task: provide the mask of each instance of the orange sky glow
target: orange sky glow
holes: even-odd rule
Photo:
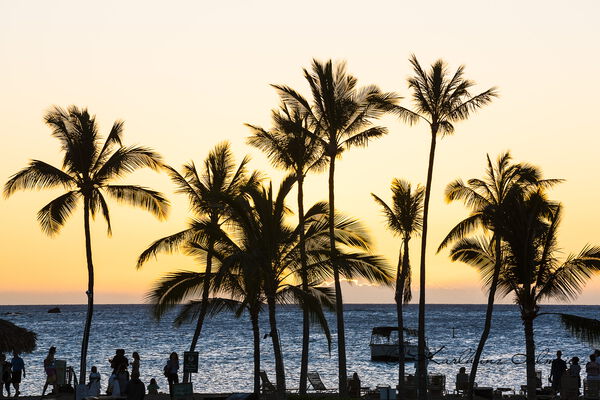
[[[278,104],[278,96],[269,84],[284,83],[310,96],[300,68],[309,66],[312,58],[346,60],[349,72],[357,77],[361,85],[374,84],[405,97],[401,104],[410,107],[406,78],[411,73],[408,57],[413,52],[425,66],[441,57],[454,69],[465,63],[467,77],[476,81],[480,90],[496,85],[502,95],[467,121],[456,124],[456,134],[438,142],[431,201],[428,264],[428,301],[434,303],[480,303],[486,301],[477,273],[467,265],[451,262],[445,252],[435,255],[435,249],[448,230],[468,213],[463,204],[445,204],[443,196],[445,185],[456,178],[481,177],[487,152],[494,158],[501,152],[510,149],[516,161],[526,161],[541,167],[546,177],[566,179],[550,193],[566,206],[559,240],[566,253],[579,251],[586,243],[600,244],[600,214],[597,210],[600,186],[597,150],[600,146],[600,123],[597,117],[600,82],[597,72],[600,60],[599,2],[509,1],[491,3],[475,1],[377,2],[367,7],[365,2],[202,2],[106,1],[94,3],[62,2],[0,2],[0,88],[0,178],[1,184],[33,158],[60,165],[59,145],[41,119],[51,105],[89,107],[105,135],[115,119],[125,120],[124,143],[149,146],[161,153],[167,163],[177,168],[191,160],[200,163],[215,144],[230,141],[238,161],[246,154],[252,155],[251,168],[263,170],[277,185],[284,173],[273,169],[264,155],[244,143],[249,133],[244,122],[269,127],[270,110]],[[86,278],[82,209],[77,210],[59,235],[51,238],[42,233],[36,220],[37,211],[60,192],[18,192],[8,199],[0,198],[0,304],[44,304],[85,303]],[[106,225],[99,218],[93,225],[92,240],[96,274],[96,303],[139,303],[160,274],[177,269],[194,269],[194,260],[178,255],[160,257],[137,271],[136,258],[152,241],[183,228],[188,216],[187,199],[173,193],[173,186],[165,175],[142,170],[126,180],[165,192],[173,206],[165,223],[142,211],[111,202],[113,237],[106,237]],[[428,127],[422,124],[410,127],[389,116],[379,122],[389,128],[389,134],[364,148],[346,152],[336,168],[336,205],[338,209],[362,220],[374,237],[377,252],[395,264],[399,241],[386,230],[381,212],[370,196],[372,192],[389,201],[392,178],[404,178],[415,184],[425,182],[429,141]],[[352,303],[393,303],[392,290],[359,285],[345,286],[345,301]],[[310,175],[306,182],[306,204],[327,199],[327,175]],[[590,282],[576,303],[595,304],[600,300],[600,277]],[[418,265],[419,240],[413,240],[411,255],[414,270]],[[295,196],[290,196],[290,207],[295,208]]]

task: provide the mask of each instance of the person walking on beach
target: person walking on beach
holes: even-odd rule
[[[57,382],[56,372],[55,359],[56,347],[52,346],[49,350],[48,354],[44,361],[44,370],[46,374],[46,381],[43,388],[42,397],[44,396],[47,389],[50,384],[53,387],[52,392],[56,392],[56,380]]]
[[[15,390],[15,397],[18,397],[20,393],[20,385],[22,378],[26,376],[25,366],[24,361],[19,355],[17,351],[13,352],[13,357],[11,361],[12,373],[12,384]]]
[[[167,377],[169,386],[169,392],[172,398],[173,396],[173,384],[179,383],[178,375],[179,365],[178,355],[176,352],[172,352],[166,365],[165,366],[165,376]]]
[[[563,374],[567,368],[566,362],[562,358],[562,353],[559,349],[556,354],[556,359],[552,360],[549,380],[552,384],[552,388],[556,394],[557,393],[560,392],[561,379]]]
[[[126,392],[127,398],[129,400],[143,400],[145,395],[145,386],[143,382],[139,378],[139,372],[132,372],[130,381],[128,384]]]

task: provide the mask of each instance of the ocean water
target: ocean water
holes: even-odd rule
[[[102,389],[105,390],[110,370],[108,359],[114,355],[115,349],[124,348],[129,359],[134,350],[140,353],[142,378],[146,383],[154,376],[162,390],[169,390],[161,371],[171,351],[181,353],[189,348],[194,326],[172,327],[172,313],[159,322],[151,318],[147,305],[96,305],[88,354],[88,370],[94,364],[102,375]],[[237,319],[230,314],[221,314],[207,321],[197,348],[200,354],[199,372],[193,375],[194,390],[198,392],[221,392],[250,391],[252,387],[252,331],[247,315]],[[27,376],[21,386],[23,395],[41,394],[44,381],[43,361],[50,346],[57,346],[56,358],[66,360],[78,374],[80,348],[86,307],[82,305],[64,305],[60,314],[47,314],[48,306],[0,306],[0,317],[38,333],[37,349],[34,353],[23,355],[26,365]],[[453,388],[455,374],[462,365],[470,369],[469,360],[477,345],[483,325],[485,312],[485,305],[428,305],[426,318],[428,343],[431,350],[440,350],[429,365],[429,372],[447,374],[448,387]],[[499,304],[495,309],[492,331],[483,355],[484,363],[480,365],[477,380],[480,386],[511,387],[517,388],[525,382],[524,345],[523,327],[516,306]],[[364,386],[393,385],[397,378],[397,362],[371,362],[369,344],[372,327],[395,325],[395,305],[345,305],[348,370],[350,374],[357,371]],[[573,338],[563,329],[557,316],[545,315],[535,320],[535,336],[538,365],[546,385],[551,361],[557,349],[562,350],[565,360],[578,355],[583,365],[593,349]],[[287,387],[297,388],[301,350],[301,313],[295,306],[280,306],[277,314],[286,371]],[[324,334],[313,328],[309,369],[318,371],[327,387],[337,388],[337,351],[335,343],[335,315],[329,314],[328,319],[334,337],[330,353]],[[542,306],[543,312],[565,312],[593,318],[600,316],[600,306]],[[271,337],[261,340],[262,366],[274,382],[275,376]],[[417,306],[409,304],[406,308],[406,326],[417,327]],[[262,335],[269,330],[265,314],[261,321]],[[415,371],[413,363],[407,363],[407,372]]]

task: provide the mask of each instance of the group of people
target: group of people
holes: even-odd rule
[[[139,353],[133,351],[131,364],[125,354],[125,349],[117,349],[115,355],[109,359],[111,374],[109,378],[106,394],[115,397],[125,396],[131,400],[142,400],[145,394],[158,394],[159,386],[153,377],[146,387],[140,379],[140,358]],[[44,361],[44,370],[46,374],[46,380],[42,394],[42,398],[50,384],[56,392],[57,376],[55,362],[56,347],[52,346],[49,350],[48,354]],[[179,361],[177,353],[172,352],[163,370],[169,384],[169,394],[173,393],[173,384],[179,383]],[[87,396],[98,397],[101,392],[101,376],[96,366],[92,366],[87,387]],[[12,363],[12,370],[22,371],[24,377],[25,372],[23,360],[16,353]],[[15,374],[18,378],[16,385],[14,378],[12,381],[18,396],[18,384],[22,373]],[[6,383],[7,391],[9,391],[8,383]],[[6,363],[10,368],[11,363]],[[131,365],[131,373],[128,371]]]
[[[11,394],[11,384],[15,391],[14,397],[18,397],[20,393],[20,388],[21,378],[26,376],[24,360],[20,356],[18,352],[13,352],[13,358],[9,361],[4,353],[0,353],[0,397],[4,397],[4,390],[9,398]]]

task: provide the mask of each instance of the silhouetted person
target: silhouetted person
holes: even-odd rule
[[[44,396],[47,389],[50,384],[53,387],[52,392],[56,392],[56,387],[57,379],[56,372],[55,359],[56,347],[52,346],[49,350],[47,357],[44,360],[44,370],[46,374],[46,381],[43,388],[42,397]]]
[[[348,381],[347,383],[349,396],[355,398],[359,398],[361,393],[360,394],[361,384],[360,379],[357,373],[355,371],[352,376]]]
[[[573,357],[570,362],[571,365],[567,371],[568,374],[572,376],[577,377],[578,383],[578,388],[582,387],[581,386],[581,382],[580,377],[581,366],[579,364],[579,358],[577,357]]]
[[[131,371],[131,375],[133,378],[134,373],[138,372],[137,373],[139,377],[140,375],[140,357],[138,352],[133,352],[132,355],[133,360],[131,364],[132,369]]]
[[[552,361],[549,379],[552,385],[552,389],[556,392],[560,392],[561,379],[563,375],[567,368],[567,363],[561,358],[563,353],[559,350],[556,354],[556,358]]]
[[[101,376],[98,372],[96,366],[92,366],[90,376],[89,374],[88,392],[88,396],[91,396],[96,397],[100,395],[101,389],[100,384]]]
[[[0,384],[2,387],[2,394],[5,388],[8,397],[10,397],[10,392],[11,372],[11,363],[6,360],[6,356],[2,353],[0,356],[0,363],[2,366],[2,374],[0,378],[1,380]]]
[[[157,395],[158,393],[158,389],[160,389],[155,379],[156,378],[151,378],[150,382],[147,386],[147,391],[149,395]]]
[[[125,393],[129,379],[129,374],[127,369],[129,364],[128,360],[125,356],[125,349],[117,349],[114,357],[109,360],[114,373],[119,383],[120,393]]]
[[[459,372],[456,376],[456,389],[457,393],[465,393],[468,389],[469,375],[465,373],[467,372],[465,367],[460,367]]]
[[[178,374],[179,367],[179,363],[178,356],[176,352],[172,352],[167,363],[165,367],[165,374],[168,380],[169,386],[169,392],[172,398],[173,394],[173,384],[179,383]]]
[[[131,373],[131,379],[127,386],[126,394],[128,400],[143,400],[145,395],[145,386],[143,382],[139,378],[139,373]]]
[[[12,371],[12,384],[15,390],[15,397],[19,396],[20,392],[20,385],[22,378],[26,376],[25,366],[24,361],[19,355],[17,351],[13,352],[13,357],[11,361]]]

